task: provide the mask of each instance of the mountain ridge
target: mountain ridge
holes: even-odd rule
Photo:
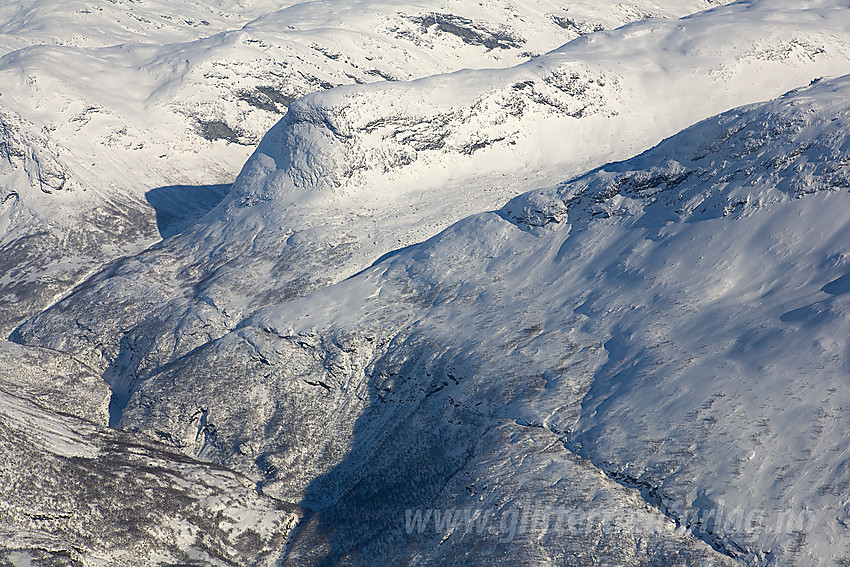
[[[189,505],[188,515],[151,500],[187,534],[207,525],[215,537],[207,541],[164,530],[138,561],[251,562],[288,565],[473,564],[658,565],[814,565],[847,562],[846,450],[848,344],[850,161],[850,27],[846,5],[826,0],[800,7],[789,0],[759,0],[718,7],[678,20],[651,19],[586,36],[515,68],[458,72],[414,81],[341,87],[288,102],[289,113],[267,133],[233,185],[208,189],[220,196],[191,207],[192,192],[155,195],[175,234],[137,254],[113,261],[15,330],[0,350],[4,369],[26,363],[32,371],[0,373],[3,453],[26,456],[0,470],[15,483],[42,482],[46,502],[62,490],[38,477],[38,459],[70,476],[72,502],[118,510],[136,504],[120,495],[158,485]],[[37,517],[33,540],[78,549],[73,560],[90,564],[112,540],[127,557],[145,539],[80,540],[84,530],[71,517],[52,540]],[[487,49],[487,42],[512,41],[456,18],[409,21],[421,33],[453,34],[459,44]],[[87,497],[85,477],[101,459],[117,498]],[[15,511],[30,510],[25,498],[0,501],[0,531],[24,530]],[[35,545],[15,540],[0,556],[45,561]],[[133,477],[146,458],[157,462],[154,476]],[[333,62],[342,52],[317,53]],[[28,400],[8,393],[24,387]]]

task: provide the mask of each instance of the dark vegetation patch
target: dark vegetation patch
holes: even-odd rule
[[[525,44],[525,39],[517,36],[506,28],[494,30],[472,20],[451,14],[432,13],[425,15],[408,17],[409,20],[421,26],[423,31],[427,33],[429,29],[433,28],[443,33],[453,35],[459,38],[465,43],[471,45],[483,46],[489,50],[519,48]]]

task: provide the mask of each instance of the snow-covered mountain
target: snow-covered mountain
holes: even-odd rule
[[[558,563],[573,548],[597,544],[590,553],[599,563],[670,561],[667,535],[641,529],[662,513],[695,540],[708,542],[719,554],[748,565],[818,564],[843,558],[850,537],[841,487],[846,485],[848,334],[847,304],[850,156],[850,78],[824,81],[771,102],[740,108],[704,121],[632,160],[607,166],[575,180],[516,198],[499,211],[473,216],[339,284],[260,312],[233,332],[165,366],[142,384],[124,413],[123,426],[161,436],[189,452],[245,470],[262,466],[264,490],[318,511],[297,532],[286,559],[295,566],[308,554],[366,564],[374,557],[449,564],[452,558],[507,552],[506,565],[528,556]],[[402,519],[407,509],[539,511],[540,501],[589,515],[622,507],[640,515],[617,512],[619,537],[568,531],[569,543],[530,530],[510,546],[466,532],[466,526],[406,539]],[[215,432],[198,439],[196,426],[184,417],[200,408]],[[659,541],[656,560],[640,554],[642,539]],[[684,561],[699,564],[723,560],[715,554]]]
[[[77,56],[114,59],[133,73],[163,70],[149,82],[130,80],[153,134],[125,133],[145,148],[107,146],[90,168],[103,179],[83,187],[46,193],[32,190],[91,148],[95,125],[75,139],[80,144],[60,160],[70,134],[4,129],[11,187],[21,187],[8,202],[7,235],[69,212],[98,215],[111,226],[51,272],[39,245],[11,240],[7,284],[65,288],[93,265],[152,241],[129,214],[150,223],[138,183],[158,179],[147,196],[168,239],[109,263],[59,300],[7,298],[10,323],[52,303],[0,343],[5,474],[16,486],[55,476],[37,470],[40,455],[50,469],[70,475],[66,484],[42,481],[36,506],[30,489],[0,502],[0,554],[14,565],[47,550],[93,565],[110,549],[117,564],[199,560],[211,564],[839,565],[850,560],[846,430],[850,345],[848,345],[848,210],[850,210],[850,6],[833,1],[755,0],[719,6],[680,19],[644,19],[649,14],[676,15],[709,6],[460,3],[442,6],[337,5],[328,1],[272,9],[262,2],[185,8],[183,19],[161,18],[150,3],[115,3],[99,15],[80,10],[67,18],[106,18],[110,26],[52,27],[38,4],[29,15],[0,8],[16,50],[0,61],[13,65],[46,49],[31,38],[48,37]],[[244,63],[256,47],[303,78],[310,74],[330,84],[304,86],[303,92],[369,79],[356,73],[370,53],[404,80],[462,67],[502,67],[466,70],[410,81],[336,87],[292,101],[263,90],[270,77],[256,60]],[[104,530],[98,522],[144,505],[160,511],[137,518],[132,537]],[[245,159],[248,144],[285,109],[230,187],[227,160]],[[59,492],[84,513],[42,514]],[[168,171],[151,166],[146,144],[168,146]],[[115,498],[90,493],[86,478],[115,483]],[[185,510],[149,497],[160,486],[187,503]],[[77,83],[78,92],[116,96],[104,87]],[[22,215],[25,194],[35,194],[30,221]],[[544,55],[528,58],[578,34],[586,35]],[[16,109],[9,124],[36,124]],[[22,89],[15,104],[40,108]],[[111,198],[120,215],[98,208]]]
[[[7,2],[0,6],[0,246],[4,276],[0,298],[0,329],[5,335],[24,318],[49,305],[87,274],[113,258],[135,252],[207,211],[221,196],[263,134],[279,119],[292,101],[308,93],[344,84],[415,78],[470,67],[505,67],[525,61],[582,34],[651,16],[676,17],[716,4],[709,0],[681,2],[554,3],[546,1],[469,3],[313,2],[177,2],[117,0],[106,3],[40,0],[32,2]]]
[[[552,487],[591,464],[621,486],[638,489],[649,504],[719,551],[746,564],[821,564],[825,558],[841,559],[850,537],[840,486],[845,486],[848,343],[847,295],[850,78],[821,82],[768,103],[740,108],[695,125],[635,159],[607,166],[575,180],[516,198],[499,211],[473,216],[339,284],[260,312],[238,329],[161,368],[134,394],[121,424],[165,438],[189,452],[245,470],[262,466],[265,490],[318,511],[290,549],[292,565],[316,547],[334,560],[351,553],[358,563],[376,554],[438,562],[469,553],[497,553],[498,542],[457,534],[427,532],[420,540],[406,541],[400,519],[408,508],[508,511],[517,506],[536,506],[543,486],[554,505],[576,506],[577,491],[611,490],[606,484]],[[541,543],[536,532],[512,550],[556,561],[565,552],[560,543]],[[215,431],[201,438],[187,416],[200,407]],[[592,553],[621,561],[610,541]],[[635,493],[624,488],[612,497],[620,506]],[[581,513],[599,512],[591,495]],[[639,539],[631,523],[620,529]]]
[[[822,9],[787,7],[787,18],[776,17],[776,2],[732,5],[678,21],[653,19],[568,45],[520,67],[499,71],[470,71],[399,84],[393,83],[338,89],[299,100],[259,146],[228,195],[201,223],[137,256],[124,259],[91,278],[66,299],[17,330],[15,339],[71,353],[119,381],[135,380],[235,327],[256,309],[306,293],[356,273],[390,251],[425,239],[464,216],[499,205],[522,191],[635,152],[704,117],[772,91],[775,95],[820,76],[850,71],[850,25],[845,8]],[[694,88],[717,93],[694,101],[690,94]],[[651,59],[624,57],[624,53],[659,53]]]

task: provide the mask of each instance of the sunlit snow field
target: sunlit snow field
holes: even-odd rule
[[[850,8],[841,2],[773,0],[669,3],[425,2],[66,2],[44,1],[0,5],[0,329],[0,479],[0,558],[10,565],[246,565],[842,565],[850,561],[848,449],[850,250]]]

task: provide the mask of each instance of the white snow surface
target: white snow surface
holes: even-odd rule
[[[519,193],[634,154],[699,120],[737,105],[772,97],[822,76],[850,73],[850,13],[842,3],[826,1],[805,5],[779,0],[762,0],[719,7],[679,20],[649,19],[609,32],[593,33],[522,65],[504,70],[465,71],[408,82],[343,87],[301,98],[267,135],[244,167],[228,196],[193,229],[92,279],[83,294],[69,300],[79,307],[52,310],[62,323],[50,324],[42,315],[20,328],[19,339],[75,354],[91,366],[106,369],[118,356],[122,334],[135,353],[123,375],[140,375],[223,334],[259,308],[349,277],[392,251],[423,240],[469,214],[498,207]],[[124,308],[117,318],[81,306],[127,302],[128,294],[138,306]],[[83,330],[74,334],[56,332],[56,327],[70,324]]]
[[[772,101],[734,109],[694,125],[639,156],[513,199],[502,209],[469,217],[425,242],[400,251],[347,280],[259,312],[234,331],[160,368],[143,382],[123,414],[123,427],[166,434],[186,451],[261,476],[266,490],[318,510],[316,527],[304,526],[287,555],[292,565],[310,548],[331,561],[349,553],[390,558],[386,518],[412,499],[423,507],[472,507],[477,502],[517,502],[569,478],[572,488],[545,494],[575,504],[577,486],[597,495],[602,488],[575,471],[571,455],[583,458],[626,488],[614,498],[621,504],[635,487],[647,504],[678,523],[690,537],[712,544],[718,555],[746,565],[841,564],[850,538],[842,489],[846,484],[847,375],[850,370],[848,308],[850,173],[850,77],[819,81]],[[457,537],[424,544],[424,560],[468,552],[469,540]],[[555,444],[561,448],[560,467],[512,467],[545,455]],[[216,430],[211,436],[184,419],[198,406]],[[556,562],[556,548],[538,543],[515,544]],[[540,447],[506,432],[505,428],[529,429]],[[322,536],[323,516],[340,531]],[[627,524],[634,535],[642,518]]]
[[[531,186],[545,185],[549,179],[577,174],[606,162],[629,157],[693,123],[731,107],[776,96],[820,77],[850,73],[850,18],[846,7],[833,1],[807,5],[771,0],[731,4],[679,20],[643,20],[610,32],[592,34],[520,66],[502,70],[466,71],[403,83],[386,83],[337,89],[304,97],[292,105],[284,119],[269,132],[234,183],[231,197],[222,203],[220,214],[195,236],[196,246],[208,254],[249,241],[253,248],[286,249],[305,242],[332,247],[346,244],[345,258],[309,268],[310,277],[335,281],[353,274],[388,252],[422,240],[470,213],[497,207]],[[221,289],[205,290],[220,309],[247,314],[257,305],[232,298],[231,287],[253,284],[245,278],[239,261],[229,274],[218,274]],[[290,266],[284,277],[300,274],[299,266]]]
[[[512,402],[492,409],[495,417],[554,432],[567,448],[587,458],[613,478],[638,488],[695,532],[748,564],[823,564],[843,561],[850,536],[843,486],[847,486],[850,337],[850,239],[850,76],[793,92],[772,102],[736,109],[696,125],[632,160],[608,165],[568,183],[518,197],[500,211],[475,216],[345,282],[257,315],[252,324],[280,336],[409,328],[447,355],[427,367],[434,376],[474,360],[474,370],[457,384],[445,382],[449,395],[471,406],[499,390]],[[424,380],[404,373],[371,377],[382,401],[409,402],[410,382]]]
[[[543,0],[470,2],[284,2],[120,0],[108,2],[39,0],[4,2],[0,11],[0,246],[6,256],[24,251],[30,265],[25,274],[2,283],[7,298],[0,302],[0,328],[5,336],[25,316],[42,309],[108,260],[145,248],[161,235],[173,234],[169,216],[188,216],[188,225],[210,207],[182,210],[183,194],[231,182],[263,134],[279,119],[292,101],[308,93],[339,85],[414,78],[470,67],[506,67],[552,49],[582,34],[651,16],[676,17],[715,5],[711,0],[680,2],[555,3]],[[37,271],[44,277],[34,282],[30,275]]]
[[[110,265],[30,321],[11,336],[49,355],[54,349],[101,373],[113,390],[112,419],[121,429],[166,441],[183,453],[239,471],[281,502],[311,510],[293,530],[277,562],[287,564],[461,564],[491,557],[494,564],[821,565],[850,563],[847,432],[850,405],[850,6],[836,1],[751,0],[713,8],[681,19],[643,19],[621,5],[605,17],[641,20],[613,30],[597,31],[524,63],[526,47],[512,47],[497,3],[421,9],[434,25],[407,17],[415,11],[385,6],[385,26],[376,28],[396,42],[411,42],[400,59],[420,72],[428,50],[442,50],[429,72],[452,71],[468,63],[502,69],[465,70],[409,81],[338,87],[288,102],[286,115],[266,134],[223,200],[194,225],[151,248]],[[266,4],[191,7],[191,22],[206,21],[215,33],[188,43],[105,46],[105,35],[93,29],[74,40],[77,52],[148,58],[162,74],[146,83],[145,104],[206,108],[186,85],[210,54],[255,37],[362,37],[352,22],[361,5],[298,4],[266,16]],[[617,518],[588,531],[591,522],[558,534],[522,533],[505,546],[500,533],[404,532],[405,509],[481,510],[499,513],[548,505],[596,519],[596,513]],[[185,41],[199,27],[187,20],[167,25],[149,15],[109,32]],[[368,50],[307,45],[323,63],[317,67],[336,71]],[[192,158],[194,138],[175,172],[192,168],[248,138],[222,139]],[[548,3],[517,3],[561,30],[582,31],[579,19],[552,20]],[[51,30],[48,18],[8,16],[21,29]],[[253,523],[242,507],[221,525],[238,530]],[[162,50],[184,49],[189,66],[173,68]],[[290,16],[313,31],[283,29]],[[37,44],[0,60],[41,53]],[[147,4],[115,4],[109,10],[141,10]],[[38,179],[63,178],[48,167]],[[233,106],[202,119],[219,121]],[[13,358],[29,353],[0,345]],[[16,405],[5,401],[10,416],[22,415]]]

